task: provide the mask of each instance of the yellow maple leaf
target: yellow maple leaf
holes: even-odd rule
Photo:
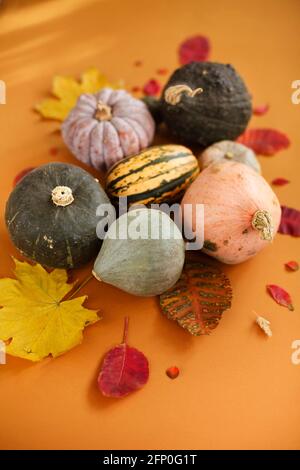
[[[86,325],[99,321],[97,311],[86,309],[82,305],[87,296],[80,297],[62,301],[66,294],[72,290],[74,284],[67,284],[67,271],[60,269],[55,269],[49,274],[40,264],[32,265],[14,259],[16,265],[15,272],[16,279],[8,278],[0,279],[0,329],[0,339],[5,342],[10,341],[6,348],[6,353],[33,361],[38,361],[50,355],[57,357],[82,342],[82,332]]]
[[[52,98],[46,99],[36,105],[35,108],[43,117],[63,121],[67,116],[70,111],[75,105],[79,96],[84,93],[95,93],[104,87],[117,88],[121,87],[121,83],[115,84],[110,83],[104,75],[95,68],[90,68],[82,74],[80,82],[71,77],[56,76],[53,78],[52,89],[52,93],[56,98]]]

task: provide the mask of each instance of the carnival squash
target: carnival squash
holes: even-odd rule
[[[127,202],[129,206],[133,204],[141,204],[148,205],[166,202],[171,203],[180,199],[187,188],[199,173],[199,168],[197,160],[190,150],[185,147],[177,145],[164,145],[147,149],[136,155],[124,159],[111,168],[107,175],[106,184],[106,190],[112,202],[119,203],[121,198],[127,197]]]
[[[222,141],[214,144],[205,149],[201,154],[199,158],[200,165],[202,169],[206,168],[208,166],[213,163],[220,163],[223,161],[235,161],[246,164],[252,168],[259,173],[261,172],[260,164],[253,150],[240,143],[232,141]]]

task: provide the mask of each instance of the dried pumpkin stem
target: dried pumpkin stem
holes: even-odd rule
[[[167,103],[171,105],[175,105],[179,103],[181,100],[183,94],[185,94],[190,97],[194,97],[198,94],[202,93],[203,89],[199,87],[193,90],[187,85],[182,84],[184,85],[178,85],[172,86],[168,88],[167,89],[164,94],[164,98]]]
[[[228,151],[229,152],[226,152],[224,156],[226,157],[224,158],[231,159],[235,156],[234,155],[233,153]]]
[[[70,188],[66,186],[57,186],[52,190],[51,197],[52,195],[52,200],[55,205],[58,206],[64,207],[70,205],[74,200],[74,199],[71,188]]]
[[[111,107],[107,105],[101,101],[98,101],[97,105],[97,109],[94,115],[94,116],[97,120],[102,121],[111,120],[112,118]]]
[[[273,227],[272,218],[269,212],[265,210],[259,210],[257,211],[256,211],[252,219],[252,226],[253,228],[261,233],[261,237],[263,240],[272,241],[274,236],[273,231]]]

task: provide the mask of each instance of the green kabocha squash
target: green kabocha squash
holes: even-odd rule
[[[96,227],[101,218],[96,215],[97,208],[104,203],[111,207],[109,200],[99,183],[86,171],[73,165],[61,163],[51,163],[42,166],[28,173],[16,186],[10,195],[6,205],[5,219],[10,236],[14,244],[21,252],[26,257],[48,267],[59,268],[72,268],[82,265],[98,254],[101,243],[96,234]]]
[[[170,78],[163,91],[161,99],[161,104],[163,119],[170,131],[184,143],[191,144],[199,144],[205,147],[213,143],[224,140],[234,140],[245,130],[252,113],[251,98],[243,80],[231,65],[211,62],[192,62],[177,69]]]
[[[158,210],[144,208],[142,209],[132,209],[111,224],[105,237],[99,254],[95,262],[93,274],[97,279],[113,285],[125,291],[138,296],[153,296],[164,292],[175,284],[180,276],[183,267],[185,254],[185,245],[181,233],[176,225],[168,215]]]
[[[183,195],[188,186],[192,183],[199,173],[199,166],[196,158],[188,148],[177,145],[162,145],[145,150],[138,154],[122,160],[112,167],[112,169],[108,172],[106,182],[106,190],[113,203],[120,203],[119,198],[127,197],[127,202],[129,206],[133,204],[141,204],[148,205],[166,202],[171,203],[180,199]]]

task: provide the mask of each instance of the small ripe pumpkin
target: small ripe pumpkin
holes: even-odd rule
[[[154,203],[173,202],[180,199],[189,185],[197,176],[199,172],[199,166],[196,158],[188,148],[177,145],[164,145],[147,149],[136,155],[124,159],[111,168],[107,175],[106,184],[106,190],[113,203],[118,203],[119,199],[126,196],[128,205],[137,204],[149,205]]]
[[[251,98],[242,79],[231,65],[211,62],[192,62],[177,69],[170,78],[163,91],[161,99],[162,113],[165,122],[170,131],[184,143],[189,144],[199,144],[205,147],[221,140],[234,140],[245,130],[252,113]]]
[[[101,218],[95,215],[99,205],[106,204],[111,207],[109,200],[99,183],[86,171],[73,165],[55,162],[41,166],[27,174],[16,186],[10,195],[6,205],[5,219],[10,236],[14,244],[24,256],[43,265],[54,268],[74,268],[88,262],[98,253],[101,243],[96,234],[96,227]]]
[[[249,148],[242,144],[232,141],[222,141],[214,144],[205,149],[201,154],[199,160],[202,170],[213,163],[220,163],[223,161],[235,161],[249,165],[253,169],[259,173],[261,173],[261,169],[260,164],[253,150]]]
[[[82,94],[62,125],[62,136],[66,144],[74,155],[81,161],[99,170],[106,170],[125,156],[132,155],[149,146],[154,136],[155,126],[153,119],[145,104],[140,100],[134,98],[124,90],[115,90],[108,88],[104,88],[97,93],[93,94]]]
[[[154,296],[164,292],[175,284],[180,277],[184,262],[185,254],[185,245],[181,233],[175,223],[166,214],[159,210],[143,208],[144,209],[132,209],[111,224],[105,237],[99,254],[95,262],[93,274],[99,280],[113,285],[125,291],[138,296]]]
[[[281,216],[281,209],[277,197],[263,177],[246,165],[236,162],[224,162],[213,164],[204,169],[188,189],[182,201],[182,209],[184,215],[186,203],[193,206],[192,221],[185,220],[185,225],[192,225],[192,229],[200,236],[202,227],[198,226],[201,222],[195,218],[195,204],[204,204],[204,252],[227,264],[236,264],[251,258],[272,241],[278,229]]]

